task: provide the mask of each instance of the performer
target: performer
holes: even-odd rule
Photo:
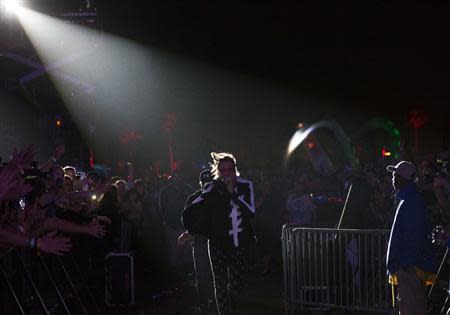
[[[213,153],[211,167],[214,180],[210,183],[206,184],[200,196],[194,200],[192,204],[185,209],[183,217],[183,222],[190,233],[198,233],[208,236],[208,245],[211,268],[213,275],[216,302],[219,315],[225,315],[234,314],[236,296],[242,287],[242,277],[248,266],[248,258],[250,246],[255,239],[250,220],[255,214],[253,182],[240,177],[236,165],[236,160],[231,153]]]

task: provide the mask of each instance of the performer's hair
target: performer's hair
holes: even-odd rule
[[[213,179],[218,179],[219,175],[219,164],[227,160],[232,162],[235,168],[236,175],[239,176],[240,174],[236,166],[236,160],[233,154],[225,152],[212,152],[211,155],[212,159],[212,163],[210,163],[211,170],[212,176],[213,174]]]

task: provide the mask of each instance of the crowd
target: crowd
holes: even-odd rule
[[[193,270],[190,242],[179,243],[179,237],[186,230],[181,219],[188,197],[199,188],[195,179],[187,177],[181,168],[166,178],[150,172],[137,179],[132,172],[122,177],[95,170],[83,170],[70,165],[63,165],[65,147],[59,146],[49,160],[42,164],[35,161],[36,147],[30,146],[22,150],[13,152],[10,159],[4,159],[0,169],[0,239],[3,256],[12,248],[20,248],[34,252],[61,255],[71,251],[82,256],[88,250],[81,244],[96,248],[90,252],[99,259],[109,252],[133,252],[136,256],[137,271],[152,274],[153,284],[163,286],[184,279]],[[254,199],[256,214],[251,220],[257,241],[251,250],[252,265],[260,265],[262,274],[266,274],[281,267],[280,233],[283,224],[295,224],[307,227],[332,227],[370,229],[389,229],[392,224],[396,206],[391,176],[385,169],[389,161],[381,160],[375,163],[368,163],[357,168],[346,167],[332,176],[323,176],[312,171],[309,165],[278,172],[246,168],[245,173],[254,185]],[[426,201],[432,225],[450,224],[449,208],[450,192],[449,160],[450,150],[412,160],[418,168],[418,186]],[[144,281],[145,277],[138,276],[139,280]],[[345,212],[341,214],[345,203]]]
[[[146,192],[150,184],[139,179],[115,177],[95,171],[86,172],[69,165],[63,166],[56,163],[64,155],[65,147],[60,145],[48,161],[40,166],[34,159],[37,151],[33,145],[20,151],[14,152],[9,160],[2,163],[0,170],[0,204],[1,208],[0,229],[0,238],[3,266],[14,265],[14,260],[9,254],[12,249],[21,249],[21,258],[26,251],[27,259],[25,263],[31,262],[30,256],[37,257],[42,254],[59,256],[69,253],[83,272],[87,271],[87,278],[96,280],[91,283],[100,292],[104,292],[105,279],[104,272],[104,256],[110,252],[137,252],[139,268],[144,267],[144,260],[152,263],[148,267],[153,270],[153,275],[158,275],[165,264],[159,251],[165,247],[159,238],[162,227],[162,220],[157,212],[157,197]],[[20,285],[15,291],[25,300],[30,299],[30,290],[23,287],[21,277],[25,277],[25,271],[13,268],[9,275],[14,277],[13,286]],[[8,307],[4,300],[9,296],[8,290],[3,290],[1,307]],[[99,301],[104,301],[105,297],[101,293]],[[155,211],[144,211],[144,207]],[[148,256],[156,259],[145,260]]]

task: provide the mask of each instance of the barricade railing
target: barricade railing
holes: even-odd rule
[[[61,258],[57,256],[45,255],[39,255],[27,249],[14,249],[0,257],[0,286],[1,290],[0,303],[0,313],[4,312],[22,314],[33,313],[37,311],[44,314],[53,314],[57,305],[59,313],[68,314],[88,314],[86,305],[89,305],[90,313],[95,314],[103,314],[88,286],[86,279],[74,258],[70,253]]]
[[[284,294],[286,313],[290,315],[298,314],[299,310],[312,309],[324,309],[339,308],[349,310],[386,313],[392,312],[392,294],[386,271],[386,253],[389,231],[385,230],[363,230],[312,228],[304,228],[294,225],[284,225],[282,233],[283,267],[284,271]]]

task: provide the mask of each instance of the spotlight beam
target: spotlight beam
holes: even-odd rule
[[[20,78],[19,81],[22,85],[41,75],[47,72],[51,73],[57,77],[62,79],[82,88],[86,93],[91,93],[95,90],[95,86],[91,84],[85,82],[60,70],[54,68],[53,66],[53,70],[50,66],[47,67],[32,60],[28,58],[9,52],[3,52],[2,55],[18,63],[23,64],[35,69],[36,70]]]
[[[26,83],[34,79],[43,75],[47,72],[50,72],[57,71],[59,67],[70,63],[75,61],[80,58],[86,54],[86,52],[80,52],[65,56],[62,58],[56,61],[45,66],[41,66],[34,71],[24,76],[20,79],[21,83]]]

